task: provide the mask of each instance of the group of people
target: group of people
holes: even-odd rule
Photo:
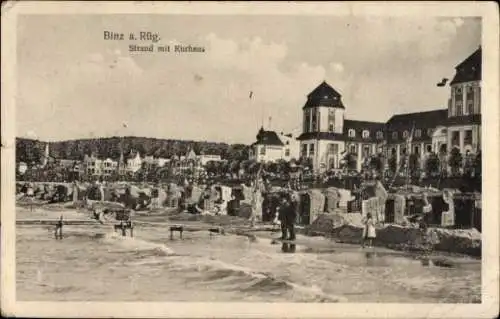
[[[295,228],[295,224],[297,217],[297,200],[293,198],[293,196],[289,194],[283,194],[281,197],[281,201],[277,210],[277,215],[274,222],[280,224],[282,235],[279,240],[296,240]],[[364,220],[364,226],[362,240],[362,247],[366,246],[367,243],[369,248],[373,245],[373,241],[376,237],[375,222],[371,213],[369,212]]]

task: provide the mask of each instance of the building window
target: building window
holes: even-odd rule
[[[314,146],[314,144],[310,144],[309,149],[309,156],[313,156],[315,151]]]
[[[465,130],[464,140],[464,144],[467,145],[472,145],[472,130]]]
[[[349,146],[349,149],[350,153],[355,154],[356,152],[356,145],[352,144]]]
[[[307,157],[307,148],[308,148],[307,144],[303,144],[302,147],[302,157]]]
[[[370,146],[366,145],[363,148],[363,156],[366,157],[370,155]]]
[[[479,87],[477,87],[477,102],[478,100],[477,107],[477,113],[480,114],[481,112],[481,88]]]
[[[392,135],[392,139],[395,140],[398,138],[398,133],[397,132],[393,132]]]
[[[460,101],[456,101],[456,116],[462,116],[463,114],[463,105],[461,99]]]
[[[370,135],[368,130],[363,130],[362,135],[362,137],[366,139],[367,138],[369,138],[369,134]]]
[[[458,131],[454,131],[453,133],[452,131],[452,135],[451,142],[452,146],[459,146],[459,133]]]
[[[462,88],[460,87],[456,87],[455,92],[455,116],[461,116],[463,113],[462,109],[463,107],[463,97]]]
[[[426,146],[426,150],[429,154],[432,150],[432,145],[431,144],[427,144]]]
[[[469,100],[467,102],[467,114],[471,115],[474,114],[473,103],[473,101]]]
[[[405,147],[401,148],[401,153],[402,155],[406,155],[407,153],[407,149],[408,148]]]
[[[409,133],[406,129],[403,133],[403,138],[407,138],[409,134]]]
[[[414,146],[414,152],[412,153],[416,154],[420,154],[420,147],[418,146]]]
[[[353,129],[349,129],[348,132],[348,136],[353,138],[354,136],[355,138],[355,130]]]
[[[428,128],[427,130],[427,134],[428,136],[432,136],[433,132],[432,128]]]
[[[377,137],[377,139],[383,139],[383,132],[382,131],[378,131],[376,135]]]
[[[333,143],[328,145],[328,153],[333,154],[337,154],[338,152],[338,144],[333,144]]]
[[[260,155],[265,155],[266,154],[266,150],[265,146],[262,146],[260,149]]]
[[[316,110],[313,110],[312,117],[312,132],[317,131],[317,114]]]
[[[288,157],[290,156],[290,149],[287,148],[285,151],[285,156]]]
[[[329,127],[329,131],[332,132],[334,131],[335,127],[334,122],[335,124],[335,110],[329,109],[328,118]]]
[[[304,127],[304,132],[309,132],[310,117],[309,110],[305,110],[305,114]]]
[[[469,114],[473,114],[474,93],[474,89],[472,86],[468,86],[466,92],[466,99],[467,113]]]
[[[416,129],[415,132],[415,137],[421,137],[422,132],[421,129]]]

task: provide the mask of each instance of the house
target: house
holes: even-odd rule
[[[221,162],[222,160],[221,156],[219,155],[200,154],[198,157],[202,166],[206,166],[207,163],[211,161],[217,162]]]
[[[191,173],[196,175],[200,173],[204,170],[203,166],[202,166],[200,157],[196,154],[192,148],[189,148],[185,156],[174,156],[175,170],[177,174],[182,174]]]
[[[155,162],[158,167],[163,167],[170,162],[170,159],[164,158],[163,158],[160,157],[155,159]]]
[[[20,175],[24,175],[28,169],[28,167],[26,163],[24,162],[19,162],[18,167],[18,172]]]
[[[143,160],[141,157],[139,152],[135,152],[131,150],[128,157],[127,156],[126,169],[127,171],[132,173],[136,173],[142,166]]]
[[[250,146],[249,155],[249,160],[254,160],[258,162],[264,162],[275,161],[283,158],[284,152],[284,148],[285,144],[281,140],[276,132],[272,131],[266,131],[261,127],[256,137],[257,141]]]
[[[90,156],[86,154],[85,155],[81,165],[80,166],[80,173],[81,175],[85,175],[91,177],[98,177],[102,175],[102,160],[98,159],[93,152]]]
[[[113,160],[109,158],[107,158],[101,162],[101,172],[102,176],[104,176],[108,177],[116,173],[117,173],[118,166],[118,162]]]

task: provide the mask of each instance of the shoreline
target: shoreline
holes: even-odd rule
[[[451,257],[467,257],[477,259],[481,259],[481,249],[482,245],[481,234],[474,229],[451,229],[429,228],[431,244],[422,241],[422,230],[417,228],[402,226],[394,224],[389,224],[377,228],[377,236],[373,243],[374,247],[415,254],[437,253]],[[151,214],[137,214],[134,219],[139,224],[152,225],[158,222],[167,224],[208,225],[226,228],[226,233],[253,238],[273,238],[273,234],[279,234],[279,227],[264,223],[257,223],[254,228],[250,228],[250,223],[247,219],[225,215],[213,216],[205,216],[164,210]],[[329,240],[333,243],[352,245],[359,247],[361,242],[362,227],[345,221],[336,226],[331,219],[339,217],[331,214],[322,214],[318,221],[304,227],[296,227],[296,234],[312,242],[319,238],[323,241]],[[70,218],[81,217],[85,215],[70,204],[43,204],[32,207],[36,210],[42,209],[39,213],[43,218],[53,214],[55,220],[62,213]],[[28,211],[28,207],[22,203],[16,203],[16,207],[21,209],[30,214],[37,213]],[[325,222],[331,221],[331,225]]]

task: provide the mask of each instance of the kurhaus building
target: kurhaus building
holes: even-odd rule
[[[412,153],[419,155],[422,166],[428,153],[433,152],[446,156],[453,148],[457,148],[462,154],[479,152],[481,145],[481,109],[480,105],[481,71],[481,47],[456,67],[455,75],[450,84],[451,90],[447,109],[438,109],[431,111],[394,115],[386,123],[350,120],[344,117],[345,108],[340,93],[324,81],[307,96],[307,100],[303,108],[303,123],[302,134],[297,138],[300,142],[300,156],[312,158],[314,170],[321,171],[340,168],[342,159],[348,154],[352,154],[356,162],[357,171],[361,170],[362,164],[371,155],[382,152],[388,157],[395,156],[399,164],[404,155]],[[407,142],[413,129],[412,142],[409,150]]]

